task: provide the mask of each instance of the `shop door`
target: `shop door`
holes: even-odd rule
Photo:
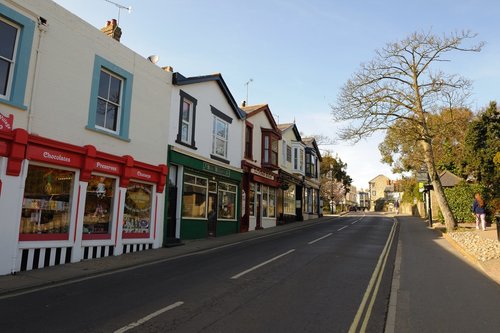
[[[210,237],[214,237],[216,236],[217,214],[217,194],[215,193],[209,193],[208,198],[208,205],[209,209],[208,216],[208,236]]]
[[[177,187],[173,186],[169,186],[168,188],[168,192],[167,221],[167,231],[166,233],[167,239],[175,239],[176,229],[176,214],[177,192]]]
[[[256,229],[262,229],[262,197],[260,192],[258,192],[256,198],[257,203],[256,220]]]

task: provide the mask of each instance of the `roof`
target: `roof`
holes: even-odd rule
[[[220,73],[217,73],[209,75],[189,77],[184,77],[181,73],[175,72],[172,77],[172,83],[179,86],[193,84],[215,81],[217,83],[226,98],[228,103],[239,118],[240,119],[244,119],[246,115],[239,107],[226,84]]]
[[[293,129],[293,131],[297,139],[297,141],[302,141],[302,139],[297,127],[295,123],[287,123],[285,124],[279,124],[277,125],[278,129],[282,132],[284,132],[290,129]]]
[[[243,106],[242,105],[241,110],[246,113],[246,117],[247,119],[252,117],[262,112],[264,112],[270,123],[272,128],[272,132],[275,133],[281,140],[281,132],[278,127],[276,123],[269,107],[268,104],[256,104],[258,105]]]
[[[314,148],[316,151],[316,153],[320,161],[322,161],[322,158],[321,153],[318,146],[315,138],[313,137],[305,137],[307,138],[302,138],[302,141],[306,146]]]
[[[455,175],[449,171],[445,170],[446,171],[441,172],[439,176],[443,187],[452,187],[463,181],[463,179]]]

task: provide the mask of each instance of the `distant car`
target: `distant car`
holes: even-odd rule
[[[349,211],[357,212],[355,211],[357,211],[357,207],[353,206],[351,206],[350,208],[349,206]]]

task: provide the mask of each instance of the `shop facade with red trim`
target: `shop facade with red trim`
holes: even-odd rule
[[[163,223],[164,189],[167,177],[167,165],[153,165],[136,160],[131,155],[119,156],[100,151],[91,145],[78,146],[31,134],[23,129],[0,131],[0,224],[3,230],[0,239],[3,243],[0,255],[0,273],[4,274],[89,259],[160,247],[163,236]]]

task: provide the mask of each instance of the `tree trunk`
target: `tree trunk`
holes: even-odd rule
[[[456,227],[456,221],[454,216],[450,208],[446,197],[438,174],[435,166],[433,153],[431,143],[425,140],[421,141],[424,151],[424,156],[428,172],[433,186],[438,204],[442,214],[443,214],[445,224],[447,231],[453,231]]]

